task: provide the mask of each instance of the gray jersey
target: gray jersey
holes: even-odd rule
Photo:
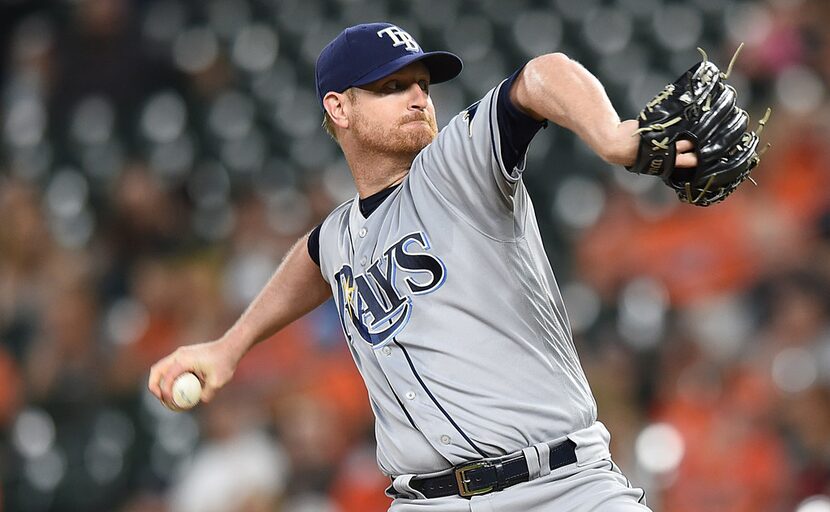
[[[428,473],[470,460],[507,454],[590,426],[596,421],[596,406],[574,348],[564,306],[541,240],[533,207],[521,178],[521,167],[503,168],[495,101],[500,86],[486,94],[478,104],[456,116],[416,158],[406,179],[365,219],[359,210],[357,198],[336,208],[320,226],[320,270],[331,287],[353,358],[365,381],[376,420],[379,465],[386,474]]]

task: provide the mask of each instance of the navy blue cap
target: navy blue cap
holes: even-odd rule
[[[423,61],[430,73],[430,83],[438,83],[450,80],[459,74],[463,65],[461,59],[452,53],[443,51],[425,52],[410,34],[395,25],[387,23],[371,23],[349,27],[342,32],[323,49],[317,60],[315,74],[318,99],[322,108],[324,95],[332,91],[341,93],[351,87],[365,85],[388,75],[416,61]]]

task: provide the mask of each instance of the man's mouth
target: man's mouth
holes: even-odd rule
[[[416,116],[418,117],[413,117],[405,118],[402,123],[402,124],[406,124],[416,122],[423,122],[429,124],[430,124],[429,120],[426,117],[422,116]]]

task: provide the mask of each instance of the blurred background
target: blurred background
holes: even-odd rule
[[[330,303],[253,349],[228,387],[209,405],[181,415],[166,410],[145,391],[148,366],[177,346],[216,338],[232,323],[270,275],[291,244],[355,191],[339,150],[324,133],[314,95],[313,64],[320,49],[346,25],[387,19],[409,30],[426,49],[449,49],[465,59],[465,71],[453,83],[432,88],[441,126],[531,57],[549,51],[564,51],[598,75],[622,116],[633,117],[650,97],[699,59],[697,45],[724,67],[740,41],[747,43],[730,78],[755,121],[770,104],[774,113],[762,139],[774,145],[753,175],[759,186],[744,184],[726,203],[705,209],[681,205],[659,181],[605,165],[569,133],[552,125],[532,143],[526,177],[602,420],[611,428],[613,456],[656,511],[830,511],[830,191],[826,185],[830,169],[830,3],[823,0],[579,0],[365,0],[0,0],[0,481],[0,510],[7,512],[385,512],[385,480],[375,465],[371,411]]]

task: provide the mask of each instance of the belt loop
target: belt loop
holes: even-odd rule
[[[392,486],[396,492],[400,495],[414,499],[426,499],[425,495],[412,487],[409,483],[415,475],[409,474],[397,476],[392,482]]]
[[[543,477],[549,475],[551,471],[550,464],[550,447],[548,443],[542,442],[543,443],[538,443],[533,446],[536,450],[538,454],[539,458],[540,470],[540,477]]]
[[[496,481],[497,479],[495,490],[499,491],[505,488],[506,483],[505,479],[503,463],[499,461],[495,463],[494,467],[496,474]]]
[[[541,475],[540,469],[541,469],[538,452],[533,446],[522,449],[522,452],[524,456],[527,463],[529,476],[529,481],[540,477]]]

